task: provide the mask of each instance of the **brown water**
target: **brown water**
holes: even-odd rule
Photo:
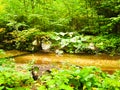
[[[31,61],[31,60],[35,60],[36,64],[49,64],[53,63],[51,64],[56,63],[58,64],[63,63],[67,63],[74,64],[80,66],[95,66],[99,67],[104,71],[113,72],[115,70],[120,70],[120,56],[111,56],[103,54],[101,55],[82,55],[68,54],[64,54],[60,56],[53,53],[36,53],[32,54],[27,52],[22,52],[14,50],[10,51],[6,51],[8,57],[9,56],[14,56],[19,55],[16,57],[15,58],[16,63],[27,63]]]

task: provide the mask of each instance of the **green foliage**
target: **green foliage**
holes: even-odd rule
[[[101,21],[100,22],[100,26],[102,30],[105,30],[101,33],[119,33],[120,31],[119,32],[120,26],[119,28],[120,22],[119,24],[120,18],[120,0],[114,1],[116,0],[108,0],[110,1],[106,0],[102,0],[98,3],[97,2],[99,1],[93,1],[93,2],[98,4],[95,5],[94,6],[94,7],[97,11],[98,15],[102,15],[103,17]]]
[[[120,86],[120,71],[118,70],[111,75],[107,73],[103,72],[98,68],[94,67],[96,66],[82,67],[82,68],[78,66],[66,64],[64,64],[60,67],[62,68],[56,69],[54,68],[50,70],[50,72],[45,71],[42,75],[42,76],[39,77],[38,81],[34,82],[29,71],[27,69],[31,67],[23,68],[16,68],[14,63],[9,58],[7,61],[2,63],[2,65],[0,65],[0,89],[3,90],[29,90],[33,89],[44,90],[81,90],[95,90],[93,89],[102,90],[119,90]],[[4,51],[2,50],[0,50],[0,55],[5,55]],[[34,86],[36,87],[31,87]],[[0,60],[1,62],[1,58]],[[38,68],[37,69],[38,71]]]
[[[111,55],[113,55],[120,52],[119,50],[120,46],[119,47],[120,43],[120,39],[119,39],[120,37],[119,36],[115,34],[115,35],[113,34],[101,36],[102,35],[98,36],[84,35],[80,35],[79,33],[75,32],[69,32],[63,33],[65,32],[62,32],[58,33],[54,33],[57,35],[53,38],[52,38],[54,42],[53,45],[53,47],[55,50],[57,46],[57,49],[63,50],[64,52],[71,53],[97,53],[95,54],[102,53],[107,53]],[[94,49],[90,48],[89,49],[91,42],[93,45]]]
[[[115,32],[113,33],[119,32],[120,27],[119,26],[119,18],[120,7],[119,5],[120,1],[118,0],[117,1],[111,0],[98,0],[94,1],[86,0],[65,0],[67,1],[61,0],[52,0],[48,1],[44,0],[38,1],[40,0],[22,0],[24,1],[18,0],[13,1],[7,0],[1,0],[0,7],[1,7],[1,11],[0,13],[1,17],[0,21],[1,25],[5,27],[6,26],[12,22],[16,22],[12,25],[12,29],[24,30],[24,28],[35,28],[39,29],[43,31],[78,31],[83,33],[92,34],[106,33],[110,33]],[[10,26],[9,29],[11,28]]]
[[[31,87],[29,86],[32,84],[33,80],[30,76],[30,72],[26,71],[27,72],[24,72],[17,70],[19,68],[15,68],[15,63],[14,65],[13,59],[7,59],[3,58],[1,59],[0,57],[0,89],[3,90],[17,90],[15,89],[22,90],[30,90]],[[0,55],[4,54],[5,55],[4,51],[2,50],[0,50]]]
[[[30,77],[30,73],[26,72],[27,73],[21,72],[16,71],[18,70],[14,70],[14,68],[5,67],[1,67],[0,74],[0,87],[4,87],[3,88],[8,90],[8,88],[12,88],[10,89],[14,88],[13,89],[20,87],[27,88],[29,88],[27,86],[31,84],[32,80]],[[25,85],[27,87],[23,87],[23,86]]]
[[[119,34],[120,30],[120,4],[119,6],[120,0],[115,1],[115,0],[84,0],[11,0],[0,0],[0,41],[0,42],[4,45],[0,46],[6,49],[13,49],[15,48],[21,50],[26,50],[30,51],[32,46],[31,44],[35,37],[47,36],[52,40],[53,44],[51,49],[57,49],[55,48],[61,49],[66,52],[73,53],[79,53],[83,52],[96,53],[96,51],[88,49],[89,43],[94,42],[96,43],[94,43],[99,50],[98,52],[106,52],[108,53],[112,51],[112,55],[116,52],[120,52],[119,38],[116,37],[110,38],[110,41],[105,39],[108,39],[108,37],[102,37],[99,35],[107,35],[113,33]],[[95,39],[91,36],[91,38],[87,38],[89,37],[84,35],[98,35],[99,36]],[[74,36],[69,36],[70,32],[74,32],[76,33],[72,35]],[[66,35],[60,35],[62,31]],[[52,32],[57,32],[57,34],[56,34]],[[4,27],[4,31],[1,31],[3,29]],[[80,35],[77,34],[80,33]],[[35,28],[33,29],[30,28]]]
[[[120,40],[119,42],[120,38],[119,36],[115,34],[116,35],[112,34],[111,35],[97,36],[94,40],[95,44],[96,42],[96,47],[99,48],[100,51],[110,53],[112,55],[114,55],[117,51],[119,53],[120,52],[119,49],[120,45],[119,47],[120,43]]]
[[[32,48],[32,42],[37,39],[40,41],[41,38],[51,38],[55,35],[54,34],[53,32],[43,32],[38,29],[32,28],[33,29],[19,31],[15,31],[10,34],[14,37],[14,38],[11,40],[16,42],[15,43],[16,49],[24,50],[28,50],[29,52],[30,48]]]
[[[88,47],[90,40],[92,37],[90,36],[79,35],[77,32],[69,32],[63,33],[65,32],[59,32],[61,33],[56,33],[56,37],[53,39],[57,42],[52,44],[57,44],[58,46],[57,45],[58,49],[60,49],[64,51],[64,52],[71,53],[80,53],[89,48],[86,47]]]
[[[43,32],[38,29],[33,28],[33,29],[18,31],[14,31],[11,33],[11,37],[12,35],[13,39],[11,39],[11,43],[12,41],[14,42],[12,46],[15,45],[15,48],[20,50],[24,50],[31,51],[32,45],[33,47],[32,42],[37,39],[40,40],[41,38],[46,39],[46,38],[50,41],[52,42],[51,51],[54,51],[58,49],[59,50],[61,50],[66,53],[107,53],[111,55],[113,55],[120,52],[120,40],[119,36],[115,34],[105,35],[104,36],[102,35],[97,36],[87,35],[80,34],[76,32],[58,32],[60,33],[54,32]],[[89,48],[91,43],[93,43],[93,47],[94,49]],[[38,50],[41,48],[36,48],[38,52]]]
[[[13,1],[5,0],[3,2],[3,4],[6,4],[5,8],[4,8],[6,16],[2,15],[4,21],[4,17],[6,17],[5,21],[9,22],[8,23],[12,21],[16,22],[15,25],[16,25],[19,23],[23,23],[30,28],[35,28],[40,29],[43,31],[70,31],[77,30],[81,31],[81,29],[83,29],[88,26],[87,23],[91,22],[95,22],[89,18],[93,15],[95,15],[95,17],[93,17],[93,19],[96,18],[96,12],[90,7],[86,7],[86,3],[85,0],[65,0],[67,1],[61,0],[55,0],[57,1],[52,0],[48,1],[42,0],[41,1],[37,0],[22,0],[24,1],[18,0]],[[94,24],[91,23],[92,27],[93,27]],[[12,27],[14,28],[14,24]]]
[[[0,49],[0,58],[1,56],[0,62],[0,66],[4,63],[6,63],[7,59],[5,58],[1,58],[5,56],[5,54],[4,50]]]
[[[40,90],[47,90],[45,89],[50,90],[57,90],[55,89],[60,90],[62,89],[67,90],[91,90],[95,89],[100,90],[106,89],[113,90],[119,90],[120,86],[120,84],[119,80],[120,76],[118,76],[119,72],[119,71],[112,75],[110,75],[101,71],[100,69],[93,66],[89,67],[85,67],[82,69],[80,69],[80,68],[73,65],[74,66],[65,67],[59,70],[53,69],[51,73],[48,74],[48,73],[44,75],[41,77],[40,78],[41,83],[40,84]]]

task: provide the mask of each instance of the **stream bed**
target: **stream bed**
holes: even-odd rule
[[[7,57],[12,56],[14,57],[16,63],[19,64],[26,64],[33,60],[35,60],[35,64],[43,65],[44,64],[48,65],[51,64],[59,64],[66,63],[73,64],[79,66],[93,66],[100,67],[102,70],[107,72],[110,73],[114,72],[116,70],[120,70],[120,56],[110,56],[105,54],[95,55],[89,55],[73,54],[69,54],[57,55],[54,53],[39,53],[41,52],[35,53],[23,52],[15,50],[9,50],[11,51],[6,51]]]

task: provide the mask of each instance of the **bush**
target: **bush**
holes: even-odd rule
[[[15,62],[14,64],[13,59],[9,59],[3,58],[1,59],[0,57],[0,90],[15,90],[13,89],[17,90],[15,89],[20,90],[30,90],[31,87],[29,86],[33,83],[33,79],[31,78],[30,71],[29,73],[26,69],[26,72],[21,71],[17,70],[19,69],[15,67]],[[2,50],[0,50],[0,55],[4,54],[5,55],[4,51]]]
[[[106,89],[113,90],[119,90],[120,86],[120,82],[119,80],[120,76],[117,75],[119,75],[119,71],[112,75],[110,75],[101,71],[100,69],[93,66],[89,67],[83,67],[83,69],[80,69],[80,68],[73,65],[74,66],[69,66],[63,69],[63,68],[59,70],[53,69],[51,73],[48,73],[44,75],[41,77],[40,78],[41,84],[40,82],[39,89],[40,90],[52,90],[50,89],[54,90],[58,89],[59,90],[63,89],[66,90],[90,90],[94,89],[101,90],[105,89],[106,90]]]

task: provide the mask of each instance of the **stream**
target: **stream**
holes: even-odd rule
[[[38,65],[44,64],[49,65],[47,64],[52,64],[56,63],[57,64],[66,63],[73,64],[79,66],[94,66],[99,67],[104,71],[109,73],[113,73],[116,70],[120,70],[120,56],[110,56],[105,54],[95,55],[88,55],[84,54],[86,55],[76,54],[69,54],[57,55],[54,53],[43,53],[37,52],[39,53],[33,53],[25,52],[14,50],[9,50],[11,51],[6,51],[7,57],[9,57],[13,56],[15,60],[16,63],[19,64],[24,64],[28,63],[32,60],[35,60],[35,64],[40,64]]]

